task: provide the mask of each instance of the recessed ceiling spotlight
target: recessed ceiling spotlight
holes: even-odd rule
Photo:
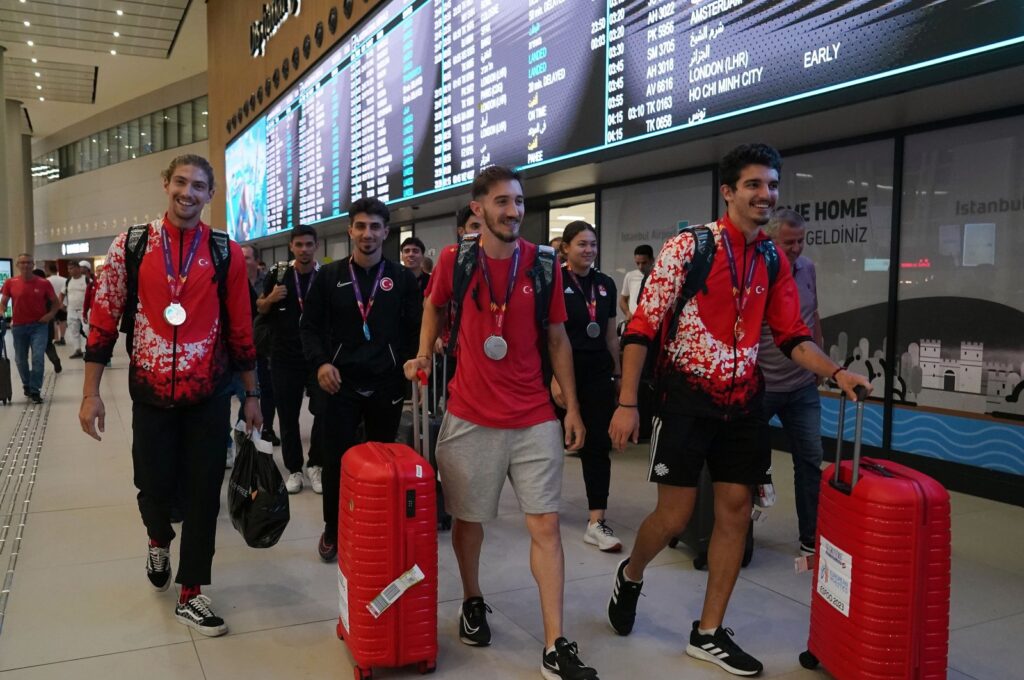
[[[117,55],[117,51],[112,49],[111,51],[110,49],[110,54],[115,56]]]
[[[31,47],[34,46],[34,42],[32,40],[28,40],[27,43],[27,45]]]
[[[23,23],[25,27],[30,27],[31,25],[31,23],[27,20],[23,22]]]
[[[120,37],[120,33],[118,31],[114,31],[113,34],[114,37]]]
[[[123,10],[119,9],[115,11],[118,16],[123,16],[124,12]]]
[[[45,100],[45,98],[43,97],[39,97],[39,101],[44,102]]]
[[[37,85],[36,88],[38,90],[43,90],[42,85]]]
[[[35,77],[41,77],[41,73],[37,71],[35,72],[34,73]]]
[[[31,60],[33,64],[38,63],[38,59],[33,57]]]

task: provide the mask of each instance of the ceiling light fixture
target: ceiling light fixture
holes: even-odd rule
[[[45,100],[45,98],[43,97],[39,97],[39,101],[44,102]]]
[[[23,23],[25,27],[30,27],[31,25],[32,24],[28,21],[26,19]]]
[[[41,78],[41,73],[37,71],[35,72],[34,73],[35,77],[39,78],[40,76]]]
[[[123,10],[119,9],[115,11],[118,16],[123,16],[124,12]]]
[[[120,33],[118,31],[114,31],[113,34],[114,37],[120,37]]]
[[[112,49],[111,51],[110,49],[110,54],[115,56],[117,55],[117,51]]]
[[[38,90],[43,90],[42,85],[37,85],[36,88]]]
[[[34,42],[32,40],[28,40],[27,43],[28,46],[32,47],[34,46]]]
[[[38,59],[33,57],[31,60],[33,64],[38,63]]]

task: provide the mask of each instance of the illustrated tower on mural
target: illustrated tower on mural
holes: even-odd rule
[[[922,371],[922,386],[927,389],[963,392],[980,394],[982,390],[984,343],[961,341],[959,359],[943,358],[941,340],[923,338],[920,342],[920,364]]]

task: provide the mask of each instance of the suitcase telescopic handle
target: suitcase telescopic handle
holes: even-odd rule
[[[834,468],[834,473],[831,485],[835,488],[849,495],[859,479],[861,456],[864,407],[867,391],[863,386],[859,385],[854,388],[854,392],[857,399],[856,404],[856,416],[854,438],[854,443],[851,484],[847,485],[840,482],[840,471],[842,459],[845,425],[846,397],[845,392],[841,392],[838,417],[838,430],[836,440],[836,458]]]
[[[429,460],[430,453],[429,434],[429,418],[427,398],[427,387],[428,379],[425,371],[420,370],[416,372],[418,379],[412,390],[412,411],[413,441],[414,447],[422,457]]]

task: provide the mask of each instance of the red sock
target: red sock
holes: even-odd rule
[[[154,539],[149,539],[149,546],[152,547],[168,548],[170,544],[169,542],[163,543],[158,542]]]
[[[179,604],[184,604],[197,595],[201,594],[201,585],[195,585],[191,586],[187,585],[182,585],[179,600]]]

